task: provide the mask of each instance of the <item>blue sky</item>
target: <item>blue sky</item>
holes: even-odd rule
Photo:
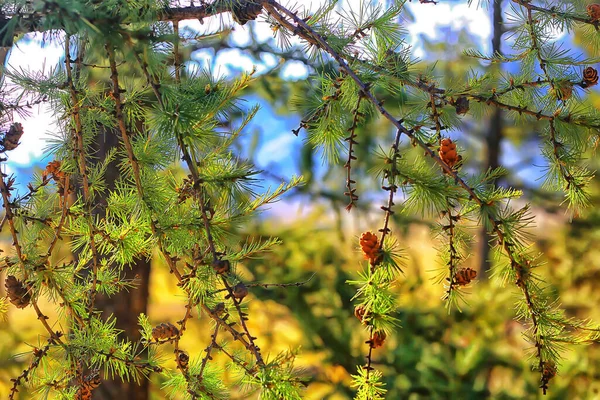
[[[402,21],[409,33],[409,42],[413,47],[413,56],[418,57],[423,55],[419,43],[419,35],[424,35],[431,39],[440,39],[440,27],[448,27],[454,30],[465,28],[480,41],[480,45],[485,52],[488,45],[491,29],[487,10],[473,6],[469,7],[465,1],[461,4],[420,4],[416,1],[406,5],[414,17],[413,21]],[[9,173],[29,166],[35,162],[40,162],[44,155],[45,140],[49,134],[56,130],[51,113],[45,107],[36,107],[32,110],[32,116],[25,119],[15,117],[16,121],[23,123],[26,132],[21,141],[22,145],[11,153],[7,165]],[[54,43],[43,45],[41,35],[29,35],[31,40],[19,42],[10,54],[7,68],[37,71],[47,71],[58,63],[63,54],[63,49]],[[283,160],[288,153],[284,149],[291,145],[293,140],[289,134],[293,122],[276,120],[266,109],[259,116],[264,126],[264,119],[270,119],[267,123],[270,128],[259,154],[265,163]],[[212,54],[197,52],[194,56],[197,61],[209,63],[215,73],[226,76],[236,73],[241,69],[249,71],[254,67],[251,59],[245,56],[238,50],[223,51],[215,61],[208,58]],[[185,23],[190,28],[208,32],[218,29],[223,23],[229,24],[228,14],[224,17],[212,18],[201,25],[196,20]],[[289,79],[303,79],[308,73],[303,64],[291,62],[284,66],[281,71],[283,77]],[[256,23],[255,27],[258,40],[269,40],[273,33],[267,24]],[[243,44],[248,41],[248,28],[237,26],[233,34],[233,40],[237,43]],[[257,65],[259,71],[274,67],[276,59],[266,57],[261,65]],[[349,0],[342,7],[358,7],[359,0]],[[316,1],[307,7],[314,9],[322,2]]]

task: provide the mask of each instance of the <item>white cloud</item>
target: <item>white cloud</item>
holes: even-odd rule
[[[466,4],[451,5],[446,3],[430,4],[415,3],[411,3],[406,6],[414,16],[414,21],[406,26],[410,36],[409,43],[413,48],[413,56],[422,58],[424,54],[420,42],[419,35],[424,35],[431,39],[440,39],[441,34],[441,28],[445,27],[457,32],[461,29],[466,29],[470,34],[479,39],[479,45],[484,52],[489,51],[489,41],[492,31],[491,21],[488,11],[480,7],[470,6]]]
[[[272,139],[267,141],[260,149],[257,154],[257,158],[260,163],[264,165],[274,162],[281,162],[290,157],[290,154],[294,144],[298,141],[297,137],[288,132],[281,134],[272,136]]]
[[[23,118],[15,114],[14,121],[22,123],[24,128],[24,134],[21,140],[21,145],[16,149],[8,153],[8,167],[7,172],[13,172],[14,168],[25,166],[42,157],[46,143],[47,134],[57,129],[54,123],[55,118],[51,114],[47,106],[36,106],[29,110],[32,116]],[[55,42],[51,43],[43,41],[43,34],[28,34],[12,48],[7,61],[8,70],[23,70],[41,74],[47,73],[57,65],[60,59],[64,54],[64,49]],[[6,84],[11,84],[8,78]]]

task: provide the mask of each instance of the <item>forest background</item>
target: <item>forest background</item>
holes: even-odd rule
[[[267,184],[278,185],[282,176],[304,175],[306,183],[241,228],[240,233],[250,236],[277,236],[282,243],[255,261],[244,261],[239,272],[251,282],[305,282],[300,287],[252,289],[250,329],[259,337],[263,352],[274,354],[284,350],[300,348],[297,365],[304,367],[309,378],[305,398],[351,399],[350,376],[365,357],[360,324],[352,314],[354,289],[345,282],[356,277],[357,266],[362,257],[358,249],[358,235],[378,222],[382,197],[375,182],[364,182],[359,211],[345,212],[343,162],[336,168],[325,167],[322,155],[300,135],[292,134],[302,117],[290,112],[290,103],[303,96],[307,71],[323,67],[311,63],[299,50],[282,53],[273,45],[272,32],[252,22],[228,31],[228,15],[187,26],[216,34],[210,48],[188,49],[198,65],[209,66],[215,75],[232,77],[258,66],[255,80],[243,95],[249,107],[258,102],[262,108],[241,139],[235,144],[241,156],[252,160],[262,171]],[[378,354],[377,363],[383,367],[389,398],[479,398],[518,399],[539,397],[538,377],[523,354],[529,345],[522,338],[523,326],[514,320],[514,290],[488,278],[489,264],[484,237],[475,230],[474,255],[464,264],[478,270],[481,278],[468,289],[465,303],[449,312],[442,303],[443,285],[435,279],[443,268],[429,234],[437,220],[416,214],[398,213],[394,218],[394,235],[408,252],[403,275],[395,288],[400,306],[398,313],[401,326]],[[591,206],[586,214],[571,220],[560,205],[560,194],[547,191],[540,184],[545,162],[536,150],[540,147],[536,124],[514,126],[501,112],[491,112],[482,120],[464,119],[460,129],[448,135],[461,143],[467,169],[480,170],[487,166],[503,165],[511,171],[501,184],[524,189],[524,200],[532,203],[537,225],[532,231],[547,263],[540,272],[571,315],[600,321],[598,286],[600,282],[598,179],[593,180]],[[455,1],[436,4],[408,4],[406,40],[413,46],[413,54],[428,64],[437,59],[434,72],[441,85],[496,66],[463,55],[464,49],[475,48],[489,53],[492,48],[503,51],[494,32],[494,9]],[[560,372],[547,398],[600,399],[600,353],[596,343],[585,347],[566,346]],[[33,310],[11,310],[0,326],[0,397],[7,397],[12,379],[29,363],[28,359],[14,354],[28,351],[42,333]],[[36,117],[23,119],[25,130],[21,147],[11,154],[4,173],[15,173],[18,182],[27,182],[34,169],[42,170],[49,160],[30,150],[39,149],[49,117],[43,108],[33,110]],[[177,320],[184,300],[179,295],[173,278],[165,268],[151,268],[147,313],[153,323]],[[41,44],[41,36],[23,38],[7,61],[12,68],[40,69],[40,57],[48,57],[47,69],[63,54],[47,47],[32,59],[32,55]],[[202,321],[191,320],[184,342],[188,350],[198,352],[208,344]],[[384,141],[391,132],[374,122],[361,132],[361,143]],[[555,38],[591,56],[596,56],[576,32],[573,38]],[[161,375],[155,375],[149,388],[150,398],[161,399]],[[594,88],[584,100],[600,109],[600,94]],[[3,231],[3,248],[8,251],[11,241]],[[508,8],[511,2],[495,2]],[[592,167],[599,163],[590,156]]]

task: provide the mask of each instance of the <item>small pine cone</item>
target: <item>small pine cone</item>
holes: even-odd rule
[[[216,273],[220,275],[228,273],[230,270],[230,262],[227,260],[215,260],[212,265],[213,268]]]
[[[454,104],[456,112],[459,115],[466,115],[469,110],[469,100],[464,96],[460,96],[455,102]]]
[[[96,388],[100,385],[101,381],[100,375],[98,370],[92,370],[89,374],[85,376],[82,383],[82,387],[84,387],[90,390],[90,391]]]
[[[235,22],[241,25],[243,25],[249,21],[257,18],[262,11],[262,5],[258,4],[251,0],[234,0],[235,2],[232,8],[232,16]]]
[[[55,160],[50,162],[49,162],[46,167],[42,174],[44,178],[50,175],[56,182],[60,182],[63,178],[64,180],[65,173],[61,171],[60,170],[61,165],[61,161]]]
[[[80,386],[77,391],[74,398],[76,400],[92,400],[92,390],[89,389],[83,386]]]
[[[2,144],[4,148],[4,151],[8,151],[16,149],[19,145],[19,141],[24,132],[21,123],[13,123],[9,129],[6,133],[2,141]]]
[[[542,364],[542,377],[543,383],[546,383],[550,381],[555,376],[557,372],[557,367],[556,365],[553,361],[549,360],[548,361],[544,361]]]
[[[364,318],[366,313],[366,309],[364,305],[359,305],[355,307],[354,314],[359,321],[364,324],[365,323]]]
[[[372,265],[375,265],[380,258],[380,250],[378,244],[378,237],[374,234],[370,232],[364,232],[361,236],[359,241],[362,252],[363,252],[364,258],[369,260]]]
[[[189,356],[186,352],[180,351],[178,354],[177,358],[177,362],[180,367],[184,369],[186,369],[189,363]]]
[[[582,86],[585,87],[593,86],[597,84],[598,82],[598,72],[595,68],[591,67],[587,67],[583,72],[583,79]]]
[[[152,336],[156,341],[170,339],[175,337],[179,335],[179,331],[173,324],[169,323],[162,323],[152,329]]]
[[[386,335],[384,331],[374,331],[371,340],[372,346],[373,348],[377,348],[382,347],[386,339]]]
[[[464,286],[468,284],[473,280],[475,279],[477,275],[476,271],[470,268],[465,268],[458,271],[457,272],[454,279],[455,284],[459,285],[460,286]]]
[[[461,159],[457,152],[456,148],[456,144],[452,142],[452,140],[448,138],[444,138],[441,142],[441,145],[438,153],[441,159],[451,168],[455,166]]]
[[[29,305],[31,298],[28,288],[20,281],[11,275],[6,278],[5,282],[5,286],[7,294],[11,303],[18,308],[23,308]]]
[[[596,22],[600,20],[600,4],[591,4],[587,6],[586,10],[588,14],[590,17],[591,22]]]
[[[247,296],[249,292],[247,287],[246,286],[243,282],[239,282],[239,283],[235,285],[232,291],[233,297],[237,299],[241,300]]]
[[[225,312],[225,303],[221,302],[217,304],[216,304],[212,312],[219,317]]]

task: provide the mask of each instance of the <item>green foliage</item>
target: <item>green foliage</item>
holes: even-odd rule
[[[539,372],[542,392],[546,393],[568,344],[598,342],[598,329],[592,322],[567,315],[539,270],[545,259],[532,245],[530,205],[521,205],[522,190],[496,184],[509,174],[504,167],[472,172],[463,142],[458,147],[446,137],[470,118],[481,121],[488,107],[505,110],[507,117],[524,126],[528,117],[540,128],[541,154],[547,161],[543,189],[562,193],[571,216],[576,217],[592,204],[593,171],[585,160],[598,138],[600,114],[573,91],[586,90],[598,82],[582,69],[598,61],[557,44],[552,31],[570,32],[583,23],[583,36],[598,50],[597,24],[585,15],[582,2],[550,8],[516,0],[510,6],[511,54],[505,55],[466,51],[467,56],[492,63],[518,63],[519,74],[476,71],[446,84],[434,65],[422,66],[413,61],[399,18],[405,13],[405,1],[394,1],[386,7],[365,1],[356,9],[340,9],[332,0],[310,15],[274,2],[219,1],[183,9],[166,1],[15,1],[3,3],[3,13],[9,17],[1,32],[5,38],[32,31],[46,31],[48,40],[65,46],[64,65],[42,74],[6,69],[16,104],[2,104],[2,121],[11,121],[11,112],[25,114],[24,99],[51,104],[60,130],[47,148],[57,162],[49,164],[42,176],[35,176],[24,195],[11,194],[13,179],[4,175],[0,181],[7,224],[14,250],[4,258],[3,269],[21,285],[7,296],[14,305],[27,299],[47,333],[47,343],[31,351],[32,363],[14,382],[11,399],[22,384],[46,397],[76,398],[97,386],[92,379],[100,369],[103,378],[137,382],[159,373],[165,395],[171,398],[227,398],[231,389],[266,399],[300,399],[305,382],[295,365],[296,351],[265,357],[248,323],[252,318],[247,300],[251,288],[275,286],[288,289],[305,321],[305,330],[331,341],[334,354],[347,366],[355,363],[349,336],[366,336],[367,360],[352,377],[357,399],[378,399],[401,392],[377,365],[378,349],[394,338],[410,316],[406,309],[399,312],[397,291],[407,256],[396,236],[395,224],[413,214],[440,220],[434,224],[442,266],[434,280],[443,284],[449,318],[456,318],[452,308],[467,302],[467,286],[475,279],[476,271],[466,266],[473,240],[468,228],[483,226],[491,242],[495,263],[493,274],[501,284],[516,287],[515,316],[525,327],[523,334],[531,347],[532,368]],[[361,236],[360,245],[367,264],[354,280],[344,273],[326,289],[340,293],[339,307],[356,303],[355,313],[364,329],[339,327],[347,342],[336,340],[326,326],[319,326],[304,294],[306,278],[268,284],[245,282],[245,265],[268,257],[283,241],[269,236],[243,238],[239,229],[263,209],[305,182],[294,175],[274,189],[261,191],[262,172],[236,152],[235,145],[258,111],[258,106],[244,107],[242,95],[257,81],[256,70],[230,79],[218,78],[209,70],[184,68],[179,20],[212,17],[228,12],[242,25],[262,11],[285,52],[297,38],[308,64],[320,67],[308,78],[306,91],[292,103],[303,117],[299,127],[307,130],[307,142],[332,165],[345,155],[347,211],[361,206],[356,193],[363,179],[380,184],[385,196],[379,233]],[[138,288],[139,280],[126,278],[126,271],[139,260],[152,259],[172,275],[187,304],[177,326],[166,322],[153,328],[145,314],[137,316],[142,335],[138,340],[124,339],[114,317],[96,306],[97,294],[109,297]],[[195,314],[210,321],[210,342],[203,355],[191,357],[180,342]],[[424,383],[443,370],[446,353],[440,350],[422,374]],[[42,298],[61,307],[56,321],[48,322],[39,305]],[[97,145],[102,136],[118,137],[114,148],[101,153]],[[462,369],[475,376],[480,365],[467,353]],[[11,132],[7,127],[1,142],[9,157]],[[171,345],[176,367],[168,364],[162,351]],[[222,379],[229,367],[238,378],[233,384]],[[437,387],[430,392],[448,395],[453,390]],[[226,366],[213,361],[216,352],[226,360]],[[357,288],[350,296],[344,281]],[[0,301],[0,315],[4,314],[6,301]]]

